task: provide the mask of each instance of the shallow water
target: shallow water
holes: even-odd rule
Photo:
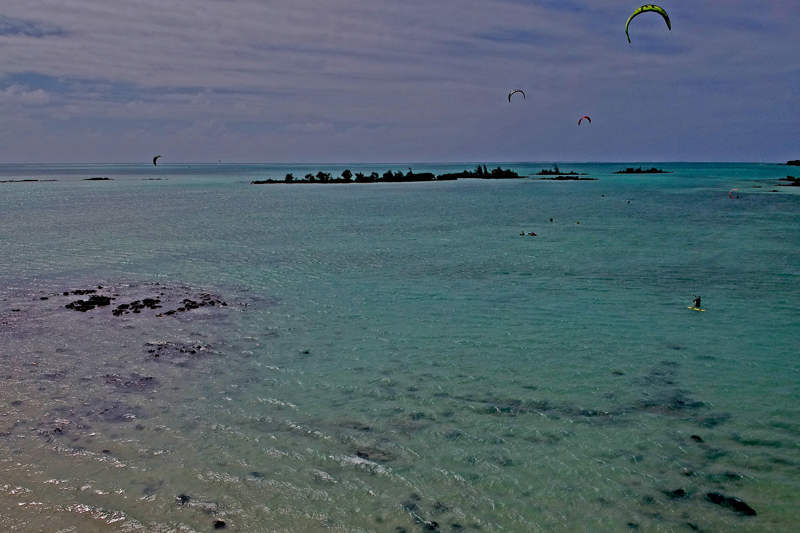
[[[344,167],[186,165],[139,166],[0,166],[0,181],[34,179],[40,182],[0,183],[0,468],[0,524],[5,531],[63,531],[208,531],[222,520],[229,531],[793,531],[799,517],[800,431],[797,347],[800,207],[798,189],[775,186],[792,169],[778,165],[658,164],[674,174],[629,176],[611,174],[630,165],[561,165],[599,179],[581,182],[462,180],[442,183],[315,185],[251,185],[249,181],[324,170],[338,175]],[[93,295],[69,294],[83,288],[115,299],[110,305],[79,313],[64,305]],[[751,517],[707,500],[709,491],[744,501],[758,513]],[[146,298],[160,298],[160,308],[113,316],[112,309]],[[408,165],[350,165],[354,173],[403,169]],[[471,165],[414,165],[414,171],[461,171]],[[702,295],[705,313],[689,311],[693,293]],[[546,165],[510,165],[526,175]],[[184,299],[209,304],[186,310]]]

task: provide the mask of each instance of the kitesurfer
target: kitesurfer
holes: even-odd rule
[[[692,295],[696,297],[695,298],[693,301],[694,305],[694,307],[699,309],[701,304],[701,297],[696,295]]]

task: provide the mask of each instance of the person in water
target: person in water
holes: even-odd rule
[[[694,306],[694,307],[699,308],[700,308],[701,302],[701,297],[700,297],[696,295],[692,295],[695,296],[695,300],[693,300]]]

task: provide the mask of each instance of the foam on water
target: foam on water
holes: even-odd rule
[[[800,201],[795,189],[774,187],[787,167],[763,165],[659,165],[674,175],[613,176],[622,165],[569,165],[599,180],[578,182],[460,180],[440,183],[319,185],[250,185],[250,180],[341,169],[291,166],[3,167],[1,179],[59,180],[0,184],[0,276],[0,525],[6,530],[62,531],[204,531],[221,527],[233,531],[677,531],[792,531],[797,520],[799,447],[797,334]],[[758,513],[754,517],[708,500],[711,492],[744,501]],[[82,313],[64,306],[95,294],[115,300]],[[160,307],[113,315],[112,309],[157,297]],[[414,171],[457,172],[466,166],[428,166]],[[701,293],[705,314],[685,309]],[[539,170],[543,165],[517,166],[521,174]],[[388,169],[353,164],[353,172]],[[740,199],[727,197],[732,187],[740,188]]]

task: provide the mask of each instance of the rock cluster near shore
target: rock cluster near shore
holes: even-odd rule
[[[63,292],[62,296],[93,294],[87,300],[81,299],[65,304],[65,308],[81,312],[86,312],[99,307],[108,307],[118,296],[111,296],[95,294],[102,286],[97,289],[81,289]],[[216,306],[225,307],[228,303],[207,293],[201,293],[197,300],[185,298],[173,309],[157,314],[158,318],[177,314],[204,307],[212,307]],[[164,303],[160,297],[165,295],[164,291],[152,297],[133,300],[128,303],[122,303],[112,310],[112,315],[117,316],[140,313],[145,309],[153,310],[162,308]],[[49,297],[41,297],[45,301]]]

